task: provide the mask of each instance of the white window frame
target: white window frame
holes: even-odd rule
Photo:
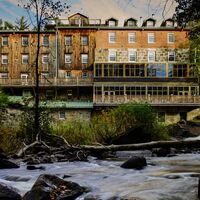
[[[110,32],[109,35],[109,43],[116,43],[116,33],[114,32]]]
[[[22,54],[22,64],[29,64],[29,55],[27,54]],[[23,62],[26,61],[28,62]]]
[[[0,79],[8,79],[8,73],[2,72],[4,73],[0,73]]]
[[[81,54],[81,60],[82,64],[88,64],[88,54]]]
[[[116,25],[116,21],[114,20],[109,20],[108,22],[108,26],[111,27],[115,27]]]
[[[66,71],[65,74],[65,78],[71,78],[72,76],[72,75],[71,71]]]
[[[166,22],[166,27],[174,27],[174,22],[169,20],[167,21]]]
[[[169,52],[168,50],[168,61],[170,62],[174,62],[176,58],[176,52],[174,50],[170,50]],[[172,59],[174,60],[170,60],[170,57],[174,58]]]
[[[21,40],[22,44],[22,46],[28,46],[29,44],[29,37],[27,36],[22,36]]]
[[[59,120],[65,120],[66,118],[66,112],[64,111],[59,111]]]
[[[173,44],[175,41],[175,37],[174,33],[168,33],[167,37],[167,39],[168,37],[167,42]],[[172,42],[171,40],[172,37]]]
[[[9,42],[9,37],[7,36],[2,36],[2,46],[8,46]],[[5,41],[5,39],[6,39],[6,40]]]
[[[88,45],[88,36],[86,34],[85,36],[81,36],[81,45],[85,46]]]
[[[116,62],[117,60],[117,50],[115,49],[109,49],[108,56],[108,61],[111,62]],[[113,57],[115,59],[110,59]]]
[[[133,20],[128,20],[127,22],[127,26],[130,27],[136,26],[136,22]]]
[[[130,32],[132,33],[128,33],[128,43],[135,43],[136,41],[136,33],[134,32]]]
[[[128,61],[131,62],[136,62],[137,58],[137,53],[136,49],[128,49]],[[135,59],[133,60],[131,60],[131,57]]]
[[[47,54],[42,54],[42,64],[48,64],[49,62],[49,55]]]
[[[7,54],[3,54],[1,57],[1,61],[2,59],[1,63],[5,65],[9,64],[8,63],[8,55]]]
[[[152,49],[149,49],[148,52],[148,62],[155,62],[156,58],[156,50]],[[153,59],[151,59],[152,56]]]
[[[150,20],[147,20],[146,25],[148,27],[153,27],[154,25],[154,21]]]
[[[72,44],[72,36],[70,35],[66,35],[65,38],[65,45],[67,46],[71,46]]]
[[[155,33],[148,33],[148,43],[150,44],[155,43]]]
[[[45,46],[49,46],[49,36],[48,35],[44,35],[42,38],[42,45]],[[46,38],[48,39],[45,39]]]
[[[72,62],[72,55],[70,54],[65,54],[65,63],[67,64],[71,64]]]

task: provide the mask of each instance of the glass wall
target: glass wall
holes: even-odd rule
[[[166,64],[148,64],[147,67],[147,77],[156,77],[165,78],[166,76]]]

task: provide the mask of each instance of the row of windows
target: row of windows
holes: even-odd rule
[[[29,37],[27,36],[22,36],[21,38],[21,42],[22,46],[29,46]],[[45,46],[49,46],[49,36],[42,36],[42,45]],[[9,44],[9,40],[8,36],[3,36],[2,39],[2,46],[8,46]],[[69,36],[65,36],[65,45],[72,45],[72,37],[70,34]],[[81,45],[88,45],[88,36],[81,36]]]
[[[188,66],[185,64],[169,64],[167,70],[166,64],[160,63],[154,63],[150,64],[124,64],[126,65],[120,64],[104,64],[104,67],[100,64],[96,64],[95,67],[95,77],[154,77],[163,78],[170,77],[168,78],[189,77],[194,77],[195,67],[192,65]]]
[[[115,32],[112,32],[108,34],[108,39],[109,43],[115,43],[117,41],[117,37]],[[135,43],[136,41],[136,33],[134,32],[130,33],[128,33],[128,43]],[[156,42],[156,38],[155,33],[148,33],[147,42],[150,43],[154,43]],[[175,41],[175,37],[174,33],[168,33],[167,38],[167,43],[174,43]]]
[[[108,95],[150,95],[197,95],[198,93],[198,87],[188,87],[190,86],[182,87],[174,87],[168,86],[170,87],[164,86],[104,86],[102,91],[102,87],[95,87],[95,94],[98,95],[103,95],[101,94]],[[109,94],[107,93],[110,92]]]
[[[29,64],[29,54],[22,54],[21,57],[21,63],[24,64]],[[2,55],[1,56],[1,63],[5,65],[7,65],[9,63],[8,54],[4,54]],[[47,54],[43,54],[42,57],[42,64],[48,64],[49,62],[49,55]]]
[[[21,58],[22,64],[29,64],[29,54],[22,54],[22,57]],[[5,65],[7,65],[9,61],[8,60],[8,54],[3,54],[1,57],[1,63]],[[81,60],[82,64],[87,64],[88,62],[88,54],[81,54]],[[49,62],[49,55],[47,54],[43,54],[42,57],[42,64],[48,64]],[[70,64],[72,63],[72,54],[65,54],[65,63]]]
[[[128,52],[128,61],[131,62],[136,62],[137,60],[137,54],[138,54],[136,50],[137,49],[129,49]],[[115,49],[109,49],[108,60],[110,62],[116,62],[117,60],[117,50]],[[148,62],[155,62],[156,60],[156,50],[152,49],[149,49],[148,52]],[[172,62],[176,60],[176,54],[175,50],[169,50],[168,52],[168,56],[167,60]]]
[[[21,38],[21,42],[22,46],[29,46],[29,37],[27,36],[22,36]],[[45,46],[49,46],[49,36],[45,35],[46,36],[42,36],[42,45]],[[3,36],[2,39],[2,46],[8,46],[9,44],[9,37],[7,36]]]

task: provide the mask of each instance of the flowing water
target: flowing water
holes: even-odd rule
[[[83,186],[89,187],[91,191],[88,193],[78,198],[78,200],[83,200],[85,196],[93,196],[99,199],[106,200],[112,197],[121,197],[125,198],[136,197],[143,200],[197,200],[197,194],[198,178],[196,177],[200,172],[200,154],[181,154],[174,157],[165,157],[159,158],[150,156],[150,152],[146,151],[142,152],[147,157],[148,166],[142,170],[126,169],[120,168],[120,166],[128,156],[141,152],[118,152],[118,154],[122,159],[117,161],[109,160],[96,160],[91,157],[88,162],[57,163],[41,165],[47,168],[44,170],[36,170],[32,171],[26,170],[26,167],[23,163],[19,169],[0,170],[0,181],[17,188],[22,195],[30,189],[40,174],[45,173],[55,174],[61,177],[68,174],[69,178],[64,179],[76,182]]]

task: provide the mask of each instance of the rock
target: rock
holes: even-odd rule
[[[40,164],[40,160],[38,159],[33,158],[34,159],[32,159],[26,163],[28,164],[26,165],[35,165]]]
[[[171,149],[169,148],[160,148],[156,149],[153,149],[152,154],[157,156],[160,157],[165,157],[169,154],[171,154]]]
[[[39,167],[32,165],[27,165],[26,169],[29,170],[37,170],[37,169],[41,170],[45,170],[45,167],[43,166],[37,166]]]
[[[61,200],[73,200],[85,192],[87,192],[86,188],[79,186],[77,183],[66,181],[54,175],[44,174],[43,174],[39,176],[32,188],[29,192],[27,192],[23,198],[23,200],[48,200],[52,199]]]
[[[147,163],[145,158],[141,156],[141,157],[134,156],[132,157],[121,165],[122,168],[133,169],[137,169],[139,170],[148,165],[147,164]]]
[[[4,179],[9,181],[16,182],[26,182],[30,180],[31,178],[32,177],[24,176],[25,177],[21,176],[15,176],[12,175],[4,177]]]
[[[19,166],[13,162],[10,161],[5,159],[0,159],[0,169],[8,169],[15,168],[19,168]]]
[[[0,159],[8,159],[8,157],[4,154],[6,153],[0,153]]]
[[[0,200],[20,200],[22,199],[20,195],[16,189],[10,186],[8,186],[2,183],[0,183]]]

